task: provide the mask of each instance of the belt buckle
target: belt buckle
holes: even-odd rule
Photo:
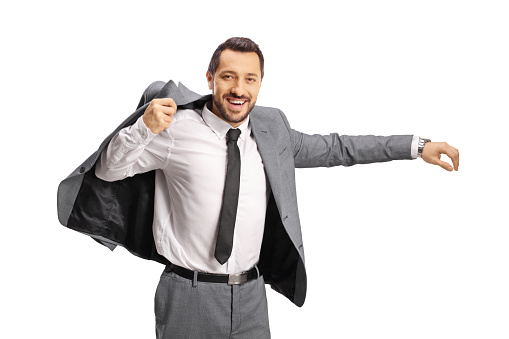
[[[248,275],[245,271],[244,273],[234,274],[229,274],[228,277],[228,285],[237,285],[245,283],[248,281],[247,277]]]

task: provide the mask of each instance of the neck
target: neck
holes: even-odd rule
[[[226,120],[217,108],[214,102],[212,101],[210,101],[206,103],[207,107],[211,112],[222,120],[226,122],[232,126],[234,128],[236,128],[242,124],[247,120],[247,115],[246,118],[239,122],[233,122]]]

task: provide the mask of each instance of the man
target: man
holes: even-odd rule
[[[306,278],[303,247],[297,206],[294,169],[300,167],[349,165],[422,157],[425,161],[451,171],[454,167],[440,160],[441,153],[450,156],[456,171],[459,164],[459,151],[445,143],[435,143],[412,136],[375,137],[371,136],[306,135],[291,129],[285,115],[277,109],[255,106],[263,77],[263,55],[255,43],[245,38],[231,38],[221,44],[213,54],[206,77],[213,96],[199,96],[180,84],[155,82],[145,91],[137,111],[106,139],[98,150],[59,186],[59,217],[62,224],[89,235],[111,249],[120,244],[136,255],[166,264],[155,297],[156,333],[158,338],[270,338],[264,282],[299,306],[305,302]]]

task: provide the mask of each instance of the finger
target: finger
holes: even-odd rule
[[[454,168],[457,172],[459,165],[459,151],[453,147],[448,145],[444,148],[443,152],[451,159],[454,166]]]
[[[163,129],[164,130],[165,130],[169,128],[171,124],[170,123],[166,123],[166,122],[162,125]]]
[[[159,111],[166,115],[171,116],[173,116],[176,112],[176,108],[172,107],[165,106],[161,106]]]
[[[437,165],[448,171],[452,171],[453,169],[453,167],[448,163],[440,160],[436,160],[435,163]]]
[[[177,107],[177,106],[175,102],[172,98],[162,98],[158,99],[153,99],[152,101],[162,106],[173,107],[176,111]]]
[[[459,165],[459,150],[451,146],[450,147],[452,150],[454,156],[455,157],[451,158],[453,162],[454,168],[457,172],[458,171]]]
[[[161,123],[168,123],[168,124],[172,122],[172,116],[167,115],[163,114],[161,116]]]
[[[156,120],[162,120],[163,117],[171,117],[174,115],[175,111],[170,107],[159,106],[153,110],[153,114]]]

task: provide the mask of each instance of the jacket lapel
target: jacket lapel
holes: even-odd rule
[[[263,114],[263,108],[257,107],[255,106],[250,114],[250,119],[252,126],[252,131],[257,144],[258,149],[261,156],[268,179],[275,199],[279,208],[281,208],[280,203],[281,199],[280,195],[281,187],[279,175],[280,171],[280,164],[278,155],[275,147],[276,141],[270,130],[266,125],[262,118]]]

